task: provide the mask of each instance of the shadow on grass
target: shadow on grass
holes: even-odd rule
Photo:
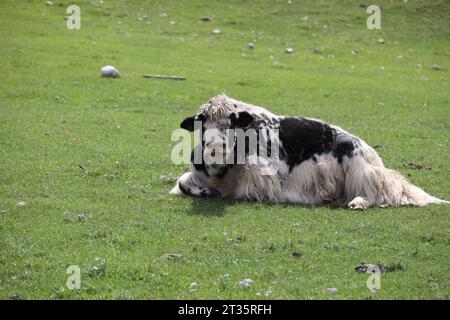
[[[215,216],[223,216],[230,213],[225,209],[229,206],[238,203],[238,201],[232,199],[214,198],[192,197],[191,207],[187,213],[192,215]]]
[[[287,208],[294,208],[312,210],[322,208],[326,208],[335,211],[341,211],[346,208],[328,206],[324,205],[320,206],[296,204],[292,203],[276,203],[264,201],[260,202],[258,201],[240,200],[236,199],[216,198],[192,197],[191,207],[187,213],[192,215],[215,216],[222,216],[232,214],[237,214],[244,208],[235,208],[238,210],[227,210],[227,207],[239,205],[254,206],[256,210],[264,210],[264,207],[279,207],[281,210]]]

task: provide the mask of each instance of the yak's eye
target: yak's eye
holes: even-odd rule
[[[251,127],[251,124],[253,120],[253,116],[251,116],[248,112],[242,111],[244,112],[239,112],[239,114],[237,115],[233,113],[230,116],[231,121],[231,125],[234,127],[238,127],[243,129],[247,129]]]

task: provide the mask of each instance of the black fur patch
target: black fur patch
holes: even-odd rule
[[[342,163],[343,157],[343,156],[347,156],[348,158],[352,158],[353,156],[353,152],[356,148],[360,146],[360,141],[356,137],[341,133],[339,133],[336,138],[335,145],[333,149],[333,156],[337,158],[339,163]]]
[[[297,117],[290,117],[280,120],[280,126],[279,137],[282,145],[282,149],[280,153],[281,157],[284,158],[288,165],[290,171],[297,165],[311,158],[315,155],[331,152],[333,149],[336,133],[334,129],[325,123],[314,120]]]
[[[195,148],[191,153],[191,163],[193,163],[194,167],[197,171],[202,171],[205,175],[209,177],[209,175],[206,168],[206,165],[203,158],[203,148],[201,148],[201,152],[202,152],[201,158],[202,162],[200,164],[196,163],[194,163],[194,156]]]
[[[190,188],[187,188],[182,185],[182,183],[178,183],[178,185],[180,189],[183,193],[184,195],[189,196],[193,196],[193,194],[191,192]]]
[[[224,168],[223,166],[218,174],[216,174],[216,178],[221,179],[225,177],[225,176],[228,172],[228,168],[226,165]]]
[[[282,149],[280,153],[281,157],[287,162],[290,171],[297,165],[307,160],[312,159],[315,163],[319,162],[317,156],[324,153],[330,153],[337,159],[339,163],[342,163],[344,155],[352,159],[355,150],[359,147],[361,143],[359,139],[351,135],[338,131],[327,124],[322,122],[310,119],[293,118],[285,118],[280,121],[280,141],[282,144]]]

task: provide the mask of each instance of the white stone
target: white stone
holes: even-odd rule
[[[120,77],[120,72],[114,67],[110,65],[107,65],[103,67],[102,66],[101,70],[100,70],[103,77],[114,77],[112,78]]]
[[[248,287],[252,284],[253,280],[248,278],[246,279],[244,279],[238,282],[239,287],[243,288],[247,288]]]
[[[294,49],[289,47],[290,48],[286,48],[285,51],[286,53],[290,54],[294,52]]]

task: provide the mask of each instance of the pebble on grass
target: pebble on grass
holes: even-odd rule
[[[325,290],[329,293],[336,294],[338,290],[337,288],[328,288]]]
[[[82,213],[77,216],[79,222],[83,222],[88,220],[88,216]]]
[[[248,278],[246,279],[245,279],[238,281],[238,286],[241,288],[246,288],[250,287],[250,286],[253,282],[253,280]]]
[[[245,46],[245,49],[252,50],[250,49],[254,49],[254,44],[251,42],[249,43]]]
[[[176,253],[167,253],[163,255],[163,258],[169,260],[174,261],[181,260],[183,257],[183,255]]]
[[[199,19],[201,21],[208,22],[213,21],[213,18],[210,16],[204,16]]]
[[[105,65],[107,66],[102,67],[100,71],[101,71],[101,75],[104,77],[110,77],[115,78],[120,77],[120,73],[115,67],[110,65]]]
[[[355,271],[361,273],[370,273],[381,272],[385,271],[384,267],[381,265],[371,264],[361,263],[361,264],[356,267],[355,266]]]

